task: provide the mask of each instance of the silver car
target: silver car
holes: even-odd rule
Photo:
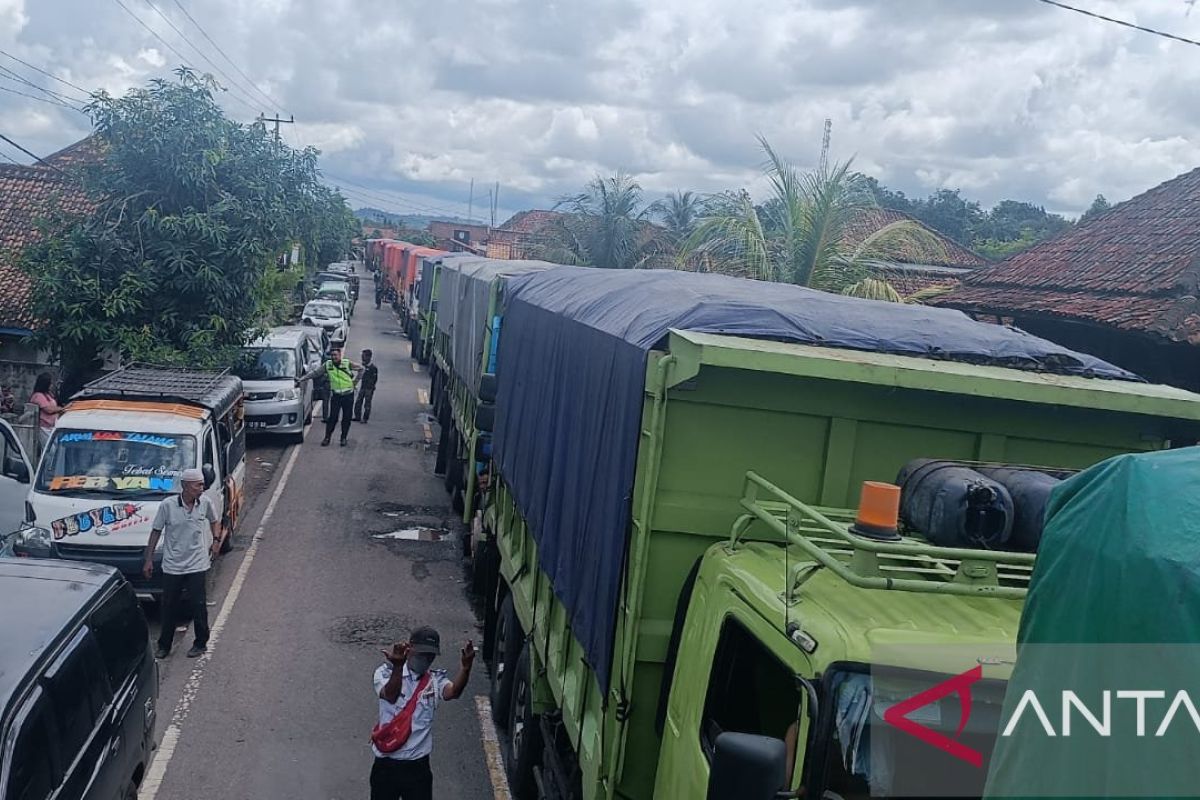
[[[297,379],[307,371],[313,362],[313,341],[304,331],[293,330],[276,330],[246,346],[237,372],[243,381],[246,399],[245,406],[248,432],[282,434],[296,441],[302,441],[305,425],[311,421],[313,406],[313,387],[311,382],[296,386]]]
[[[346,317],[343,304],[335,300],[310,300],[303,309],[302,318],[303,323],[323,328],[328,334],[333,343],[339,345],[344,345],[348,337],[349,323]]]

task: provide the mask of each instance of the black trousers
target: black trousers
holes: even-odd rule
[[[371,412],[373,395],[375,390],[371,389],[360,389],[355,400],[354,411],[354,419],[360,419],[363,421],[368,421]]]
[[[351,426],[354,401],[354,391],[343,393],[331,393],[329,411],[326,425],[325,440],[330,439],[340,420],[341,424],[341,439],[347,438]]]
[[[181,596],[186,588],[187,600],[186,604],[194,625],[195,645],[202,648],[206,647],[209,636],[206,595],[206,582],[207,570],[181,575],[163,574],[163,590],[161,598],[160,620],[161,628],[158,646],[169,651],[172,645],[176,627],[180,619]]]
[[[428,757],[410,761],[376,757],[370,775],[370,800],[432,800],[432,775]]]

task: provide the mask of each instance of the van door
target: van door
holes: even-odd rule
[[[61,777],[58,754],[52,728],[52,709],[46,692],[38,686],[31,694],[17,712],[3,742],[3,762],[0,766],[0,784],[3,788],[1,795],[7,800],[45,800],[58,787]]]
[[[0,537],[19,529],[25,518],[25,501],[29,491],[32,472],[32,466],[24,450],[10,425],[5,420],[0,420],[0,434],[3,440],[0,446]]]
[[[223,460],[220,455],[221,451],[217,437],[215,424],[210,424],[203,432],[202,464],[208,474],[206,477],[204,494],[208,497],[218,517],[222,518],[225,511],[225,494],[224,483],[226,476]]]

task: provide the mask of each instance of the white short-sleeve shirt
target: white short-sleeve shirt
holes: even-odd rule
[[[382,753],[372,745],[374,756],[402,760],[414,760],[429,756],[432,750],[432,725],[435,712],[442,701],[444,687],[450,683],[445,670],[429,669],[430,679],[416,704],[413,714],[410,738],[403,747],[392,753]],[[393,668],[389,662],[377,668],[374,674],[374,686],[379,705],[378,721],[381,725],[389,722],[400,712],[411,697],[420,681],[405,665],[400,693],[395,703],[390,703],[378,695],[391,677]]]
[[[210,549],[213,543],[212,524],[219,519],[210,499],[205,495],[201,495],[189,510],[183,503],[180,495],[160,501],[151,529],[162,530],[162,568],[164,573],[172,575],[189,574],[208,570],[211,565]]]

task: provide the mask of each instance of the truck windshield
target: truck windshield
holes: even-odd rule
[[[890,707],[936,685],[952,676],[875,669],[871,672],[835,671],[829,677],[832,707],[825,732],[824,797],[837,796],[845,799],[931,796],[982,797],[990,759],[999,731],[1005,683],[996,681],[980,681],[972,685],[965,715],[956,691],[914,709],[904,716],[921,728],[964,746],[982,756],[982,767],[942,751],[936,745],[884,721],[884,712]]]
[[[197,466],[195,437],[189,435],[140,433],[124,431],[59,429],[54,434],[41,461],[36,486],[37,491],[60,496],[96,495],[125,498],[169,495],[179,491],[179,479],[183,470]]]
[[[292,379],[298,376],[294,350],[279,348],[246,348],[236,370],[238,376],[245,380],[265,380]]]

